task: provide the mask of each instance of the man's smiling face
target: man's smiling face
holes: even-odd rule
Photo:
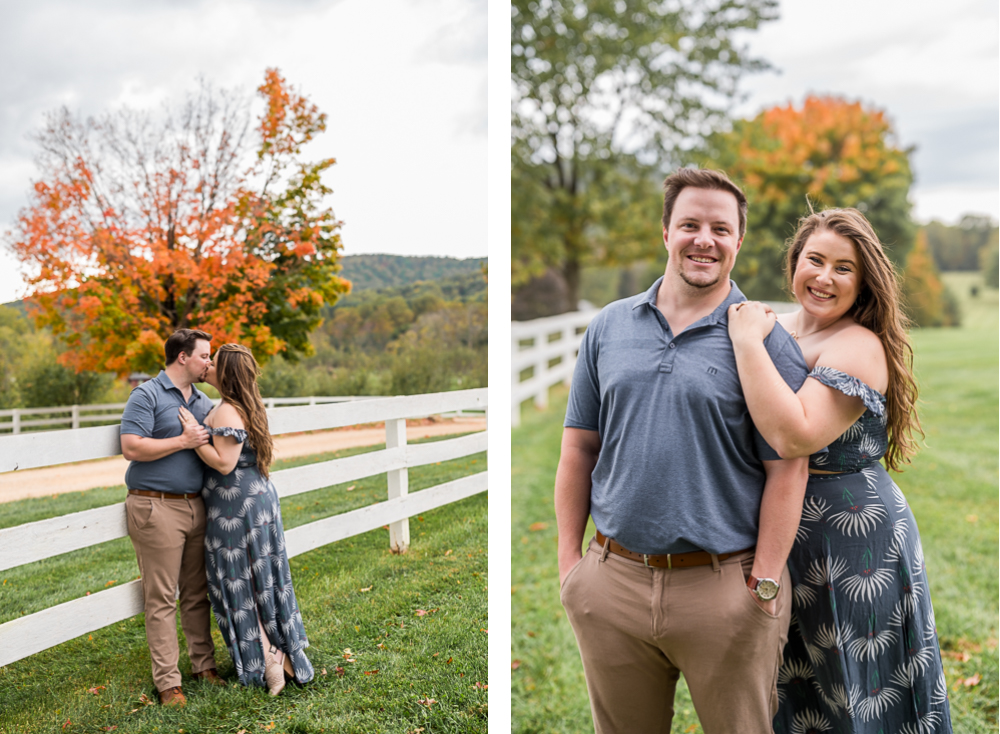
[[[727,281],[742,241],[739,235],[739,212],[735,196],[728,191],[687,187],[680,192],[674,204],[668,228],[663,233],[665,245],[669,256],[668,273],[672,271],[687,285],[699,289],[708,289]]]

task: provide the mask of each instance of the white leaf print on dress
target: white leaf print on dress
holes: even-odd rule
[[[888,707],[897,703],[902,699],[901,692],[893,688],[879,688],[859,702],[857,709],[860,716],[864,721],[870,721],[880,717]]]
[[[934,687],[930,700],[932,705],[940,705],[947,701],[949,696],[944,671],[941,670]]]
[[[838,626],[832,625],[820,625],[817,631],[815,641],[816,645],[822,648],[831,650],[838,653],[854,639],[855,635],[854,631],[850,624],[846,622]]]
[[[812,561],[805,575],[805,581],[815,586],[823,586],[832,585],[832,583],[847,572],[849,567],[845,559],[839,557],[831,559],[827,557],[823,557]]]
[[[895,578],[893,573],[886,569],[879,569],[875,570],[867,569],[861,573],[844,579],[840,584],[852,601],[872,601],[886,590]]]
[[[927,712],[920,717],[917,723],[904,723],[902,727],[899,731],[899,734],[932,734],[941,722],[941,715],[937,712]]]
[[[807,608],[815,602],[817,597],[816,591],[813,587],[806,584],[793,585],[793,597],[795,608]]]
[[[854,718],[857,704],[863,694],[860,686],[852,685],[849,692],[843,684],[833,684],[829,693],[829,695],[817,681],[815,687],[823,701],[832,709],[846,713],[850,718]]]
[[[849,646],[849,651],[858,661],[875,660],[877,655],[882,654],[889,646],[897,641],[898,635],[894,630],[874,630],[853,641]]]
[[[866,504],[858,503],[841,512],[832,515],[829,521],[832,525],[849,537],[857,534],[858,537],[865,537],[885,520],[888,519],[888,514],[883,505],[870,503]]]
[[[803,734],[829,731],[832,727],[831,722],[819,712],[807,708],[806,710],[795,714],[793,718],[791,729],[792,734]]]
[[[217,491],[218,495],[225,501],[231,501],[239,496],[241,492],[241,489],[238,483],[236,483],[229,487],[227,487],[220,485]]]
[[[242,525],[242,519],[238,517],[220,517],[217,522],[218,525],[226,531],[230,531],[234,530]]]

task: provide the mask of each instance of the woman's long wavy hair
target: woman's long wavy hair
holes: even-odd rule
[[[917,435],[924,436],[916,410],[918,390],[913,373],[913,352],[907,332],[910,322],[901,308],[901,290],[897,271],[885,253],[872,226],[860,211],[852,208],[818,211],[800,219],[797,231],[789,241],[785,266],[787,283],[790,290],[800,255],[807,240],[816,232],[830,231],[851,241],[860,260],[862,281],[858,296],[849,313],[855,322],[875,333],[882,342],[888,364],[887,413],[888,447],[884,458],[886,467],[893,471],[901,471],[901,465],[909,462],[917,450]]]
[[[269,477],[269,468],[273,458],[273,442],[269,429],[265,407],[256,382],[261,373],[260,369],[250,349],[240,344],[228,343],[218,347],[214,360],[219,391],[223,400],[234,407],[243,421],[248,434],[248,441],[256,452],[258,469],[263,477]]]

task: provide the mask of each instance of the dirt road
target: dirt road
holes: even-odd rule
[[[124,484],[124,476],[129,462],[120,457],[0,474],[0,503],[15,500]],[[312,455],[340,449],[376,445],[385,442],[384,426],[281,435],[275,437],[275,459]],[[461,417],[447,420],[439,419],[433,422],[426,420],[408,421],[407,432],[408,441],[429,437],[486,430],[486,419]]]

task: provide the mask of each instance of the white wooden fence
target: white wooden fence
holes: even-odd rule
[[[597,308],[522,322],[512,322],[512,409],[511,422],[514,427],[520,425],[520,415],[521,403],[532,398],[536,407],[543,408],[548,406],[548,389],[557,384],[570,382],[583,332],[597,313]],[[529,368],[533,370],[532,374],[522,381],[521,374]]]
[[[418,445],[406,445],[406,418],[466,410],[486,410],[487,389],[480,389],[268,410],[269,424],[273,434],[318,430],[385,421],[386,449],[275,472],[271,475],[280,498],[383,473],[388,475],[388,500],[303,525],[285,532],[287,553],[292,557],[336,541],[388,525],[391,550],[404,553],[409,544],[408,518],[487,490],[487,471],[408,494],[408,469],[486,451],[487,432]],[[136,580],[0,624],[0,667],[93,631],[143,612],[143,602],[140,581]],[[120,503],[0,530],[0,571],[127,536],[124,503]],[[57,432],[29,433],[0,437],[0,483],[4,472],[120,455],[119,426],[104,426]]]
[[[46,426],[50,428],[64,428],[77,429],[88,423],[119,421],[126,403],[82,405],[0,410],[0,432],[9,431],[15,434],[21,433],[23,428]],[[277,398],[264,398],[267,409],[279,406],[300,405],[312,405],[372,399],[368,396],[313,396],[309,397]],[[33,418],[25,420],[26,416],[48,416],[43,418]]]

